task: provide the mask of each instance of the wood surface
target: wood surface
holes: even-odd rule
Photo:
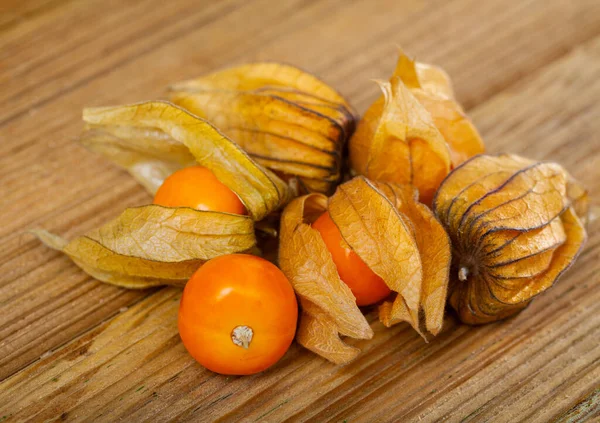
[[[103,284],[88,277],[65,257],[41,245],[27,230],[40,227],[70,237],[102,224],[128,206],[150,202],[149,196],[124,172],[76,144],[82,108],[165,97],[165,86],[226,65],[264,59],[288,62],[314,72],[343,92],[361,113],[379,95],[372,78],[386,78],[393,69],[398,44],[420,60],[444,66],[453,78],[458,97],[479,127],[490,152],[511,152],[560,162],[587,186],[597,207],[600,196],[600,3],[596,0],[566,1],[518,0],[396,1],[234,1],[0,0],[0,412],[0,421],[216,421],[334,421],[338,422],[405,421],[491,421],[495,422],[598,421],[600,414],[600,220],[590,223],[588,244],[575,266],[553,287],[514,319],[477,328],[461,325],[449,312],[443,333],[427,344],[405,324],[386,330],[371,313],[368,317],[376,334],[372,341],[353,341],[363,352],[355,362],[339,368],[295,345],[275,367],[253,377],[223,377],[202,369],[186,352],[177,334],[176,318],[180,289],[130,291]]]

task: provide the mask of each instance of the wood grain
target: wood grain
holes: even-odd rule
[[[148,196],[124,173],[74,143],[80,128],[80,109],[85,105],[102,105],[162,97],[168,84],[229,64],[258,59],[283,60],[314,71],[343,91],[361,112],[379,94],[369,78],[386,77],[392,68],[397,44],[421,59],[444,65],[452,76],[460,99],[467,105],[492,152],[508,151],[561,162],[590,188],[592,198],[600,198],[600,37],[600,4],[595,1],[568,2],[430,1],[349,1],[285,2],[251,1],[195,2],[172,0],[166,8],[157,1],[32,1],[2,4],[9,12],[0,19],[0,199],[2,256],[0,260],[0,380],[0,421],[40,421],[48,419],[115,421],[171,420],[316,421],[562,421],[593,420],[598,417],[600,376],[599,313],[600,236],[598,220],[590,226],[590,242],[575,267],[554,287],[513,320],[477,328],[459,325],[450,313],[443,333],[427,345],[404,324],[387,331],[369,314],[376,339],[354,343],[364,351],[357,362],[337,368],[295,345],[275,368],[254,377],[227,378],[205,371],[189,357],[179,341],[175,323],[179,294],[174,288],[143,292],[122,290],[91,280],[61,255],[46,249],[23,231],[39,226],[71,237],[102,223],[127,206],[150,201]]]

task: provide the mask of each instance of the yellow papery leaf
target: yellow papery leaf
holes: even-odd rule
[[[171,101],[201,117],[208,119],[225,134],[237,143],[262,165],[283,175],[297,178],[302,191],[330,192],[341,177],[342,153],[345,143],[354,130],[355,122],[354,112],[341,95],[314,76],[294,67],[269,63],[257,63],[222,70],[193,80],[176,84],[172,88]]]
[[[225,134],[242,147],[253,159],[272,170],[308,179],[322,180],[332,185],[339,180],[342,160],[341,153],[346,135],[343,127],[331,118],[298,105],[274,96],[257,93],[226,91],[208,91],[200,93],[178,93],[172,96],[172,101],[191,112],[209,120]]]
[[[423,272],[420,305],[425,318],[425,328],[435,336],[442,330],[447,293],[451,258],[451,248],[449,238],[442,226],[437,220],[430,209],[418,201],[418,193],[413,187],[405,185],[401,186],[387,183],[377,183],[376,185],[392,202],[409,223],[413,231],[413,235],[419,250]],[[384,322],[393,320],[392,315],[388,314],[382,305],[380,312]],[[397,309],[404,306],[404,302],[398,305],[394,304]]]
[[[248,251],[255,245],[253,221],[250,217],[217,212],[201,211],[189,208],[172,208],[155,205],[149,205],[127,209],[116,219],[69,242],[58,236],[42,230],[31,231],[47,245],[66,254],[87,273],[101,281],[129,288],[144,288],[160,285],[174,285],[183,286],[197,268],[204,262],[217,256]]]
[[[396,68],[388,83],[379,82],[384,95],[373,103],[360,121],[356,131],[349,144],[350,164],[354,172],[378,181],[415,185],[420,193],[421,201],[429,205],[434,193],[451,168],[484,151],[483,142],[477,130],[455,99],[449,76],[439,67],[415,62],[401,51]]]
[[[121,286],[139,288],[165,284],[182,285],[203,262],[220,255],[257,251],[254,224],[285,204],[292,195],[288,185],[278,177],[254,161],[236,144],[224,136],[209,123],[170,103],[164,102],[150,102],[124,106],[84,109],[84,118],[87,124],[80,141],[90,149],[103,155],[129,171],[151,193],[155,192],[167,176],[181,168],[199,164],[211,170],[219,180],[237,194],[247,209],[249,216],[212,211],[201,211],[183,207],[164,207],[156,205],[127,209],[115,220],[69,242],[45,231],[35,231],[36,235],[48,245],[65,253],[86,272],[99,280]]]
[[[455,99],[449,76],[440,68],[430,65],[416,62],[400,51],[397,65],[392,77],[399,77],[431,115],[436,127],[440,130],[449,147],[453,166],[457,166],[469,158],[484,152],[484,144],[478,132]]]
[[[423,273],[421,259],[416,241],[411,231],[396,208],[385,195],[363,177],[358,177],[340,186],[330,200],[328,208],[331,218],[339,229],[344,240],[352,249],[376,274],[380,276],[392,291],[397,292],[407,307],[410,318],[408,321],[416,330],[420,330],[418,319]],[[390,324],[397,323],[391,320]]]
[[[423,202],[430,203],[435,191],[450,169],[450,153],[444,138],[436,127],[430,115],[398,77],[393,77],[390,82],[378,82],[384,94],[383,98],[376,101],[366,112],[350,142],[350,162],[354,171],[373,180],[403,184],[411,184],[418,188]]]
[[[341,278],[322,235],[310,225],[326,211],[339,231],[344,248],[350,248],[391,290],[395,297],[381,304],[379,311],[380,319],[387,327],[405,320],[422,335],[427,331],[435,335],[440,332],[443,324],[450,260],[450,245],[446,233],[426,206],[418,202],[414,188],[389,184],[374,184],[363,177],[356,177],[338,187],[334,195],[329,198],[319,194],[311,194],[292,201],[282,213],[279,264],[300,297],[303,308],[298,339],[302,345],[333,362],[344,363],[358,355],[358,350],[344,343],[340,335],[363,339],[371,336],[372,332],[361,314],[351,291]]]
[[[150,174],[155,169],[158,153],[168,145],[173,145],[172,153],[163,155],[168,170],[192,158],[199,164],[210,169],[220,181],[237,194],[254,220],[259,220],[280,207],[288,201],[291,194],[288,187],[282,180],[250,158],[238,145],[227,138],[209,123],[170,103],[157,101],[124,106],[84,109],[83,120],[89,124],[82,140],[87,144],[95,144],[95,149],[120,164],[125,165],[130,172]],[[112,147],[115,145],[113,139],[116,135],[131,157],[127,160],[120,159],[121,154],[102,146],[109,139]],[[189,152],[187,156],[180,146],[185,146]],[[149,131],[147,136],[140,136],[145,131]]]
[[[337,91],[315,76],[294,66],[272,62],[257,62],[223,69],[195,79],[174,84],[171,88],[175,91],[198,90],[213,90],[217,89],[242,91],[259,89],[266,87],[279,87],[290,88],[313,95],[329,102],[344,105],[347,109],[352,110],[350,106],[343,97]]]
[[[433,204],[434,211],[450,235],[454,249],[450,303],[457,311],[462,321],[472,324],[485,323],[509,317],[526,307],[534,296],[549,288],[572,263],[585,243],[585,230],[573,207],[584,197],[585,190],[574,181],[561,166],[553,163],[537,162],[510,155],[490,156],[481,155],[471,159],[453,171],[441,185]]]
[[[314,351],[325,349],[332,355],[349,358],[348,349],[340,339],[338,334],[361,339],[371,338],[373,334],[372,330],[356,305],[354,296],[350,290],[340,279],[330,254],[318,232],[309,225],[327,208],[327,198],[320,194],[310,194],[293,200],[284,210],[281,221],[281,235],[279,257],[279,265],[292,284],[305,309],[314,305],[309,319],[304,319],[305,311],[301,315],[299,333],[304,335],[297,339],[301,344]],[[322,331],[313,329],[324,325],[330,326],[328,331]],[[315,323],[315,319],[322,321]]]

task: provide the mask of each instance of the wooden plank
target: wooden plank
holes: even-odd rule
[[[600,3],[594,1],[572,2],[559,1],[495,2],[462,0],[453,2],[431,3],[419,10],[403,5],[394,13],[392,4],[372,4],[368,20],[356,13],[346,24],[360,35],[349,52],[343,46],[331,45],[327,50],[335,53],[328,55],[321,54],[319,49],[306,49],[301,55],[310,55],[314,71],[336,82],[338,87],[349,96],[361,112],[380,94],[371,79],[388,77],[395,64],[398,44],[422,61],[440,64],[451,74],[459,100],[469,109],[547,63],[567,53],[574,46],[599,34]],[[277,41],[277,45],[262,47],[259,58],[283,56],[283,60],[296,61],[296,51]],[[306,28],[304,32],[290,34],[292,44],[302,44],[311,39],[312,28]],[[386,27],[389,14],[393,14],[396,25]],[[344,33],[340,31],[331,31],[332,35]]]
[[[0,267],[3,282],[0,286],[0,292],[2,317],[0,321],[0,375],[9,375],[43,354],[70,340],[118,312],[121,308],[126,307],[149,293],[145,291],[128,291],[94,281],[76,268],[64,256],[41,247],[31,236],[19,233],[5,240],[5,246],[9,254],[3,258]],[[111,213],[97,211],[98,204],[105,204],[108,196],[119,199],[123,205],[133,205],[148,201],[146,195],[140,196],[135,186],[133,194],[130,187],[126,191],[109,190],[104,194],[89,198],[76,209],[58,209],[55,219],[61,222],[54,230],[67,233],[89,229],[108,219]],[[40,264],[34,267],[30,266],[33,261]],[[9,284],[3,281],[16,281]],[[92,210],[94,215],[87,214]]]
[[[387,330],[369,315],[376,337],[370,341],[354,341],[364,351],[360,358],[346,367],[336,367],[294,345],[281,362],[263,374],[241,378],[217,376],[203,369],[186,354],[177,336],[176,315],[180,292],[175,289],[162,289],[114,318],[0,384],[0,415],[16,420],[25,419],[43,420],[55,417],[112,421],[122,418],[132,421],[173,419],[210,421],[220,417],[250,421],[308,420],[325,421],[421,420],[514,421],[547,421],[565,414],[593,390],[600,377],[600,349],[597,342],[600,329],[600,220],[591,224],[589,244],[573,269],[551,290],[540,297],[515,319],[476,328],[459,325],[450,313],[444,332],[427,345],[404,324]],[[597,99],[600,95],[600,37],[475,108],[473,113],[492,151],[511,150],[539,158],[559,160],[589,187],[593,198],[600,196],[600,176]]]
[[[600,418],[600,388],[597,388],[578,402],[577,405],[570,409],[556,420],[556,423],[573,423],[591,422]]]
[[[235,7],[235,2],[210,2],[199,8],[186,1],[172,2],[169,8],[161,8],[158,2],[128,2],[112,1],[107,4],[103,2],[91,3],[92,9],[79,5],[66,20],[61,16],[51,25],[44,20],[41,27],[35,28],[34,37],[19,38],[5,48],[5,62],[11,78],[5,78],[0,97],[0,116],[6,121],[23,114],[33,104],[46,102],[59,93],[68,91],[83,83],[103,70],[111,69],[123,62],[132,60],[141,54],[147,53],[177,34],[211,21]],[[103,14],[99,20],[94,10],[103,10],[108,7],[117,13]],[[140,16],[145,16],[135,25],[130,25]],[[64,60],[66,54],[72,60]],[[14,84],[15,78],[20,83]]]
[[[268,11],[278,12],[278,8],[250,7],[232,15],[232,24],[225,35],[219,28],[219,42],[208,46],[200,41],[207,35],[201,27],[186,33],[183,29],[198,26],[197,12],[206,8],[179,11],[178,17],[187,19],[174,24],[164,21],[165,31],[138,31],[152,36],[143,38],[143,43],[164,42],[165,35],[193,39],[186,43],[176,42],[188,51],[185,57],[190,60],[179,69],[183,75],[193,76],[212,67],[229,63],[233,59],[265,58],[292,61],[324,73],[342,72],[338,79],[353,89],[351,94],[376,95],[374,85],[368,81],[374,74],[387,75],[393,63],[395,44],[400,43],[409,46],[412,54],[441,63],[454,74],[459,93],[468,106],[479,100],[530,70],[563,53],[573,45],[598,33],[600,11],[597,2],[590,0],[570,4],[566,2],[516,2],[512,5],[466,0],[434,6],[421,2],[405,2],[400,9],[394,2],[385,1],[361,3],[344,6],[334,2],[319,3],[315,6],[296,7],[294,15],[277,25],[276,37],[260,38],[261,32],[255,33],[252,22],[268,23]],[[121,24],[129,15],[126,9],[116,15],[124,18],[109,20],[114,26],[87,25],[86,20],[78,16],[81,26],[72,29],[81,32],[86,42],[73,52],[78,62],[61,61],[55,51],[64,43],[51,42],[63,38],[69,27],[43,35],[50,40],[42,44],[53,59],[31,70],[24,84],[7,84],[2,91],[3,95],[17,100],[5,105],[6,116],[13,116],[64,91],[73,89],[100,69],[116,69],[129,62],[122,60],[132,53],[158,57],[147,48],[140,52],[141,38],[136,36],[131,43],[123,43],[124,39],[131,40],[131,26]],[[38,51],[28,44],[24,54],[22,43],[6,50],[6,57],[30,69],[29,60]],[[237,30],[254,35],[238,43],[238,48],[221,49],[219,45]],[[478,27],[477,31],[464,32],[458,40],[454,35],[466,27]],[[297,49],[289,47],[299,44],[320,46],[313,49]],[[56,70],[68,64],[70,70],[55,78]],[[322,40],[316,27],[333,35]],[[153,23],[154,15],[145,14],[144,22]],[[398,8],[395,19],[389,19],[394,8]],[[265,33],[271,31],[269,25],[261,25]],[[199,46],[190,54],[188,45]],[[448,19],[462,13],[463,19]],[[495,55],[485,54],[493,46]],[[487,24],[479,28],[478,23],[485,19]],[[293,26],[295,18],[303,27]],[[178,10],[174,1],[169,10]],[[336,52],[324,56],[321,51]],[[487,56],[486,62],[476,59]],[[371,19],[362,18],[367,12]],[[354,75],[358,69],[362,75]],[[94,32],[96,26],[102,31]],[[525,35],[535,33],[535,37]]]
[[[68,0],[4,0],[0,5],[0,31],[4,31],[25,21],[31,20],[38,16],[48,13],[50,11],[59,7],[64,8]]]

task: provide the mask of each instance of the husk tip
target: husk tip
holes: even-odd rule
[[[42,243],[51,248],[59,251],[63,250],[68,243],[68,241],[61,237],[43,229],[31,229],[26,232],[33,235],[39,239]]]

